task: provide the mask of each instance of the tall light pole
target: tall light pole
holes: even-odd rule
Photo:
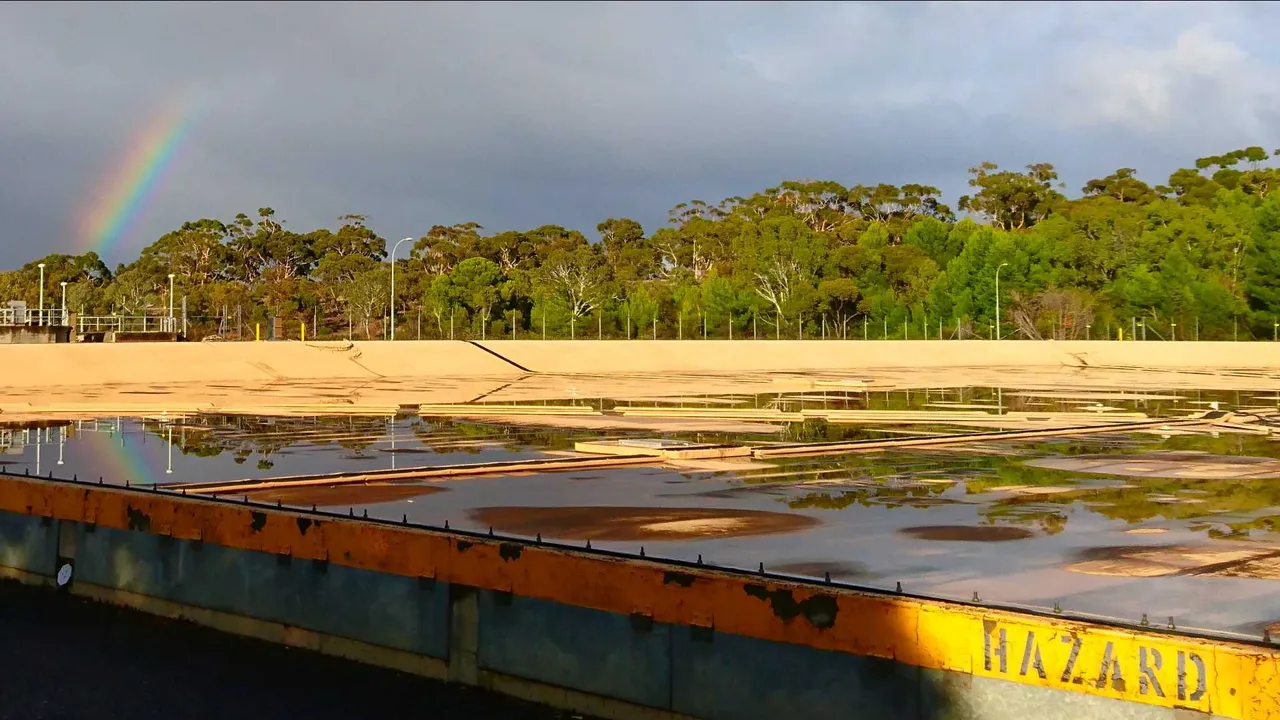
[[[39,287],[39,306],[38,325],[45,325],[43,314],[44,288],[44,273],[45,263],[39,263],[38,265],[40,278]]]
[[[61,321],[61,325],[66,326],[67,324],[66,295],[66,289],[68,284],[65,280],[60,283],[62,292],[61,313],[62,317]]]
[[[395,341],[396,317],[395,273],[395,255],[399,246],[405,242],[412,240],[414,238],[406,237],[397,242],[393,247],[391,254],[391,294],[390,298],[391,304],[391,321],[390,340]]]
[[[997,268],[995,276],[995,330],[996,340],[1001,340],[1000,314],[1000,304],[999,279],[1000,269],[1009,264],[1003,261]]]
[[[169,320],[168,322],[169,326],[168,331],[175,331],[174,312],[174,298],[175,294],[174,289],[174,285],[175,273],[169,273],[168,276],[170,293],[168,314]]]

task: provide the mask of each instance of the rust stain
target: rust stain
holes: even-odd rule
[[[151,525],[151,518],[139,509],[129,506],[126,511],[128,520],[127,529],[133,531],[140,531],[145,532],[149,530]]]
[[[838,602],[834,596],[816,594],[797,602],[791,589],[784,588],[770,589],[763,585],[755,584],[746,584],[743,589],[747,595],[768,602],[774,614],[785,623],[789,623],[797,617],[802,616],[815,628],[828,629],[834,626],[839,611]]]
[[[695,576],[688,573],[673,571],[666,571],[663,575],[663,585],[674,584],[686,588],[691,587],[695,581]]]

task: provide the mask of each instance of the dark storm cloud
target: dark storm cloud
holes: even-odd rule
[[[661,4],[406,4],[7,4],[0,7],[0,267],[12,266],[46,251],[71,251],[81,243],[75,219],[139,127],[166,102],[186,92],[207,104],[184,152],[112,261],[121,260],[181,220],[273,207],[297,229],[332,223],[340,213],[363,212],[388,238],[422,233],[432,224],[475,220],[494,230],[557,223],[589,230],[605,216],[632,216],[653,227],[677,202],[748,193],[790,178],[829,178],[851,183],[924,181],[941,186],[953,200],[964,188],[966,168],[986,158],[1012,166],[1043,160],[1058,163],[1071,187],[1119,166],[1139,166],[1154,180],[1188,158],[1279,138],[1258,136],[1277,126],[1277,66],[1262,33],[1280,23],[1274,6],[1214,4]]]

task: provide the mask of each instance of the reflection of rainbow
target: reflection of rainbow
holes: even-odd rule
[[[184,100],[175,100],[151,118],[147,124],[134,138],[116,167],[98,186],[91,200],[77,217],[80,252],[93,251],[104,257],[135,224],[148,200],[154,193],[160,181],[179,153],[195,119],[194,105]]]
[[[106,480],[122,484],[127,481],[131,484],[147,484],[156,482],[157,476],[150,466],[141,434],[132,434],[126,436],[122,447],[119,435],[110,439],[114,442],[115,447],[107,448],[98,456],[105,461],[103,475]],[[135,426],[135,430],[146,431],[140,426]],[[127,424],[125,430],[129,429]],[[105,474],[111,472],[110,476]]]
[[[122,420],[123,431],[127,433],[122,446],[120,432],[85,433],[80,439],[87,447],[89,457],[96,462],[90,480],[102,477],[105,482],[123,485],[126,481],[132,485],[154,483],[163,471],[163,467],[153,468],[147,457],[147,449],[153,441],[158,439],[161,446],[165,445],[165,438],[148,437],[148,444],[144,445],[140,431],[142,426],[127,418]]]

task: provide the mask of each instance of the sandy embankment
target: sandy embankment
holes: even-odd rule
[[[1280,384],[1280,343],[1210,343],[915,341],[586,341],[493,341],[480,344],[444,341],[301,343],[296,342],[226,343],[27,345],[0,346],[0,422],[55,414],[61,417],[204,412],[274,413],[391,412],[401,405],[477,402],[525,402],[598,398],[663,397],[829,390],[833,392],[998,385],[1009,388],[1200,389],[1270,390]]]

